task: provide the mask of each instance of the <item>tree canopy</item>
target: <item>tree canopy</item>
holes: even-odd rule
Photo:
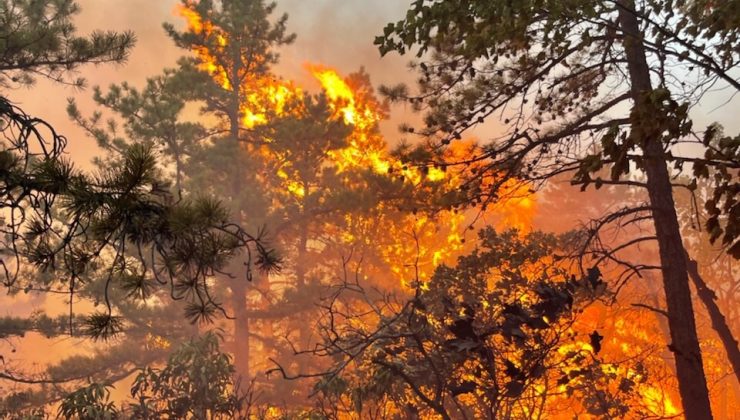
[[[132,32],[96,31],[87,37],[77,35],[72,19],[80,10],[79,5],[72,0],[37,1],[19,0],[3,0],[0,4],[0,47],[3,53],[0,59],[1,86],[5,88],[20,85],[31,85],[38,76],[57,82],[79,86],[84,86],[84,79],[71,77],[79,66],[87,64],[118,63],[125,61],[135,43],[135,37]]]
[[[486,168],[473,178],[485,187],[474,191],[480,201],[493,201],[502,182],[512,176],[540,183],[560,173],[570,173],[574,184],[599,188],[605,184],[644,186],[650,198],[646,205],[618,211],[604,218],[607,222],[630,223],[629,218],[642,213],[652,220],[659,249],[670,327],[684,407],[689,418],[708,418],[711,414],[691,302],[685,257],[673,199],[670,168],[678,173],[685,169],[714,181],[714,194],[705,206],[710,215],[704,223],[713,241],[719,239],[730,254],[738,257],[737,214],[738,139],[722,136],[714,124],[701,132],[694,129],[689,114],[690,107],[700,101],[709,86],[719,82],[736,91],[740,85],[731,73],[740,58],[735,47],[738,35],[736,7],[705,1],[529,1],[415,1],[404,19],[387,25],[375,41],[381,53],[416,51],[420,76],[418,94],[411,94],[404,85],[385,90],[392,98],[403,99],[428,110],[422,135],[436,136],[444,146],[491,117],[501,119],[507,131],[484,147],[477,159],[485,162]],[[678,145],[695,144],[704,156],[687,155],[679,152]],[[645,173],[645,183],[630,178],[635,169]],[[609,176],[603,179],[598,172],[608,168]],[[635,243],[628,242],[614,247],[618,250]],[[696,182],[684,187],[695,190]],[[469,165],[466,161],[446,164]]]

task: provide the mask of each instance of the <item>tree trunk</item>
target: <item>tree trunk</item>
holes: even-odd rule
[[[689,258],[687,252],[688,270],[689,274],[697,290],[697,294],[707,310],[711,320],[713,328],[717,333],[722,342],[733,370],[738,381],[740,384],[740,350],[738,347],[738,343],[729,327],[725,318],[715,300],[716,295],[708,286],[699,273],[697,262]]]
[[[175,182],[175,188],[177,192],[177,196],[179,199],[182,195],[182,164],[181,159],[182,159],[180,151],[176,148],[173,148],[174,152],[175,160],[175,169],[176,173]]]
[[[250,353],[250,326],[248,314],[247,297],[247,279],[237,274],[235,279],[231,279],[232,285],[231,304],[234,318],[234,364],[236,372],[236,380],[241,379],[242,383],[247,383],[251,380],[249,367]]]
[[[679,389],[685,416],[690,420],[706,420],[712,418],[709,396],[696,329],[685,256],[662,142],[657,135],[652,138],[637,139],[643,144],[644,160],[644,167],[647,177],[647,187],[652,208],[654,224],[658,243],[671,339],[671,349],[674,353]],[[633,0],[619,0],[619,25],[625,35],[624,48],[628,64],[632,96],[635,106],[640,106],[644,94],[652,91],[650,75]]]
[[[299,288],[306,286],[306,275],[307,255],[308,229],[305,223],[300,228],[299,239],[296,262],[296,282]]]
[[[251,379],[249,366],[250,358],[250,321],[248,311],[248,298],[249,286],[246,274],[242,265],[243,258],[235,258],[231,265],[230,274],[236,278],[230,279],[231,299],[231,304],[234,317],[234,364],[236,372],[236,379],[248,384]],[[240,114],[241,94],[239,84],[241,70],[241,63],[238,48],[232,50],[232,65],[229,76],[231,101],[228,113],[230,140],[236,143],[240,158],[249,153],[246,144],[240,140]],[[232,176],[230,188],[231,202],[231,210],[237,220],[244,226],[242,203],[243,187],[246,180],[245,165],[237,161],[236,168]],[[254,267],[246,267],[247,271]],[[256,279],[256,273],[252,272],[255,276],[252,280]]]

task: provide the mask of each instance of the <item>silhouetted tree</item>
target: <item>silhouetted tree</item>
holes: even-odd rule
[[[107,339],[129,326],[124,316],[150,297],[151,288],[170,289],[171,297],[188,300],[187,314],[191,319],[210,318],[221,306],[211,298],[206,279],[222,268],[231,255],[247,251],[251,270],[254,265],[264,268],[274,267],[275,260],[260,238],[251,235],[227,220],[225,211],[219,203],[209,198],[179,199],[171,193],[151,144],[134,144],[119,149],[114,164],[94,173],[79,171],[63,155],[67,140],[41,119],[27,115],[3,97],[0,101],[0,125],[2,136],[0,192],[4,219],[2,245],[7,254],[2,263],[5,285],[11,292],[68,293],[70,311],[66,324],[68,334],[84,334],[97,339]],[[4,81],[30,84],[35,73],[62,82],[78,65],[123,60],[133,43],[132,34],[98,33],[87,39],[76,36],[69,17],[78,9],[72,1],[12,2],[2,4],[3,31],[9,31],[0,47],[7,65],[0,69]],[[51,336],[60,332],[60,320],[39,315],[27,320],[7,319],[2,336],[19,335],[28,330],[39,330]],[[81,378],[77,375],[25,376],[10,372],[4,363],[2,378],[28,384],[53,384]],[[84,290],[82,294],[104,308],[86,316],[75,316],[73,306],[76,295]],[[97,375],[108,370],[98,365],[86,371]],[[104,360],[119,369],[114,356]]]
[[[137,402],[131,406],[132,418],[170,418],[215,419],[248,418],[248,394],[243,394],[239,383],[233,382],[234,368],[230,356],[221,352],[219,346],[220,337],[212,333],[208,333],[199,338],[181,345],[169,358],[165,366],[161,368],[148,367],[141,370],[134,381],[131,390],[131,395]]]
[[[269,208],[269,196],[257,181],[261,166],[257,148],[265,140],[245,125],[246,110],[252,111],[249,96],[259,89],[261,84],[273,77],[270,68],[278,59],[275,48],[293,41],[295,35],[286,35],[287,14],[281,17],[273,24],[268,20],[275,7],[275,3],[265,4],[263,0],[246,2],[229,0],[221,2],[205,1],[194,2],[183,0],[180,10],[189,21],[186,31],[179,32],[171,24],[165,24],[165,29],[179,47],[196,52],[196,57],[181,62],[181,71],[189,73],[198,83],[192,84],[191,98],[205,102],[204,114],[217,116],[221,135],[213,137],[213,147],[209,150],[206,165],[215,164],[225,177],[214,183],[214,177],[201,185],[196,178],[193,183],[224,198],[236,219],[244,221],[244,217],[264,216]],[[249,306],[247,297],[249,286],[241,266],[235,263],[228,270],[231,276],[222,276],[222,280],[227,281],[231,290],[230,301],[234,317],[234,348],[236,372],[244,378],[249,378],[249,351],[251,330],[247,310]],[[270,111],[264,96],[251,101],[251,105]],[[259,221],[250,220],[251,226],[259,226]]]
[[[679,171],[690,163],[695,176],[716,176],[715,195],[707,207],[712,215],[707,225],[715,240],[720,237],[730,253],[737,256],[740,245],[737,240],[738,212],[737,194],[738,143],[712,126],[696,137],[687,110],[701,98],[707,85],[718,81],[738,90],[740,83],[729,72],[738,62],[738,51],[732,47],[738,40],[737,11],[730,4],[707,1],[677,1],[636,3],[630,0],[592,2],[555,0],[542,2],[495,2],[416,1],[405,19],[388,25],[376,40],[382,55],[395,50],[402,54],[415,48],[423,62],[417,64],[421,74],[419,96],[410,96],[403,87],[387,91],[394,98],[406,98],[418,106],[429,105],[424,134],[438,136],[444,145],[493,115],[500,115],[508,131],[482,150],[478,157],[488,168],[474,178],[482,187],[475,195],[482,201],[495,200],[497,187],[510,176],[540,182],[562,172],[572,173],[574,183],[584,186],[609,184],[643,186],[649,194],[649,203],[608,215],[600,225],[648,219],[653,222],[661,263],[671,337],[685,413],[692,420],[712,417],[693,313],[687,271],[673,197],[669,164]],[[682,156],[674,146],[688,142],[702,146],[705,157]],[[627,176],[635,167],[646,173],[646,183],[631,181]],[[605,166],[611,170],[609,179],[591,177]],[[619,111],[623,103],[632,109],[627,115]],[[722,226],[719,215],[729,216]],[[687,74],[698,78],[690,83]]]
[[[229,356],[220,351],[219,343],[220,337],[213,333],[208,333],[201,337],[182,344],[172,353],[163,367],[145,367],[140,369],[131,387],[131,397],[129,402],[116,404],[110,400],[110,386],[102,383],[92,383],[69,394],[63,399],[59,407],[58,414],[66,418],[101,419],[131,418],[136,419],[218,419],[249,418],[252,396],[250,392],[242,392],[238,383],[233,382],[234,367]]]
[[[606,291],[597,268],[580,280],[570,275],[567,265],[553,262],[576,237],[571,233],[559,237],[538,232],[523,235],[514,230],[499,233],[490,228],[481,231],[479,247],[468,255],[462,256],[454,267],[439,266],[427,285],[417,287],[414,298],[402,301],[363,288],[358,280],[349,278],[326,302],[326,310],[321,327],[323,342],[312,351],[335,361],[329,371],[296,376],[321,376],[315,387],[319,404],[330,417],[352,413],[360,417],[395,410],[407,416],[435,415],[444,418],[514,418],[554,414],[551,402],[565,392],[579,397],[586,411],[594,415],[620,416],[637,409],[629,404],[635,382],[625,375],[608,375],[608,364],[599,359],[601,336],[596,332],[578,332],[575,326],[578,313]],[[346,294],[365,304],[346,306],[339,297]],[[609,390],[609,386],[622,381],[626,384],[619,391]],[[590,347],[571,344],[576,340],[590,343]],[[290,376],[282,366],[279,371]]]

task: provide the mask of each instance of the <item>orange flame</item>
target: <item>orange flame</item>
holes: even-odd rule
[[[184,4],[177,4],[175,8],[176,13],[185,19],[189,30],[196,34],[202,34],[209,35],[215,33],[218,41],[218,50],[223,51],[227,45],[226,37],[209,21],[203,21],[200,15],[196,11]],[[216,82],[226,90],[230,90],[230,82],[227,74],[223,66],[218,65],[214,55],[208,48],[199,46],[194,48],[193,51],[200,62],[199,68],[212,76]]]
[[[250,128],[268,123],[268,113],[282,115],[285,111],[286,105],[291,99],[302,97],[302,91],[290,83],[268,77],[243,82],[238,88],[243,99],[240,108],[243,127]],[[230,45],[226,34],[219,28],[208,21],[203,21],[202,17],[187,4],[177,4],[175,12],[186,20],[188,29],[195,34],[210,35],[215,35],[217,45],[209,47],[222,55]],[[232,84],[229,72],[216,58],[214,51],[204,46],[194,46],[193,51],[199,62],[198,68],[206,72],[226,91],[232,91]]]
[[[386,117],[383,107],[368,88],[343,77],[336,71],[325,66],[308,64],[306,68],[317,80],[325,93],[334,118],[343,120],[352,130],[346,147],[329,152],[330,163],[340,173],[368,169],[378,175],[394,174],[412,187],[422,187],[427,183],[443,183],[448,188],[461,188],[473,171],[483,168],[486,162],[478,161],[455,167],[430,166],[423,169],[407,165],[391,156],[386,149],[386,144],[377,127]],[[369,238],[381,236],[385,241],[382,245],[376,244],[391,272],[408,287],[410,279],[421,280],[420,287],[424,288],[435,267],[449,261],[464,250],[467,217],[463,212],[441,211],[432,216],[399,212],[392,216],[393,209],[380,202],[376,221],[370,216],[346,214],[343,229],[337,232],[338,238],[348,244],[362,239],[369,245]],[[243,126],[249,128],[268,123],[272,115],[285,115],[289,101],[302,98],[302,90],[289,82],[267,78],[247,82],[238,87],[242,101],[240,108]],[[500,189],[504,199],[487,210],[483,215],[495,217],[498,227],[515,227],[523,232],[530,231],[537,204],[527,185],[514,180],[505,182]],[[650,336],[660,336],[659,331],[649,335],[643,332],[650,328],[643,320],[609,314],[617,319],[605,336],[610,337],[609,350],[612,357],[629,357],[647,352],[654,343]],[[678,414],[675,392],[666,392],[672,385],[639,383],[638,387],[642,406],[659,416],[673,416]],[[186,4],[178,6],[177,12],[186,19],[189,28],[193,33],[215,35],[214,49],[221,54],[230,46],[224,33],[210,22],[206,21]],[[228,70],[218,63],[211,49],[196,46],[192,51],[200,61],[200,69],[208,73],[224,90],[233,90]],[[453,142],[445,151],[445,161],[470,162],[477,152],[471,141]],[[285,169],[278,167],[276,173],[287,193],[300,200],[308,193]],[[641,374],[625,367],[604,364],[605,373],[637,379]],[[589,342],[578,341],[561,346],[560,351],[593,351]],[[651,372],[665,363],[657,354],[646,358],[652,365]],[[483,179],[482,188],[493,185],[497,179]],[[583,321],[589,325],[590,310]],[[378,229],[382,229],[382,235],[377,235]]]
[[[353,128],[347,147],[330,153],[331,160],[339,172],[368,168],[380,175],[386,175],[393,172],[401,175],[404,181],[416,186],[424,182],[440,182],[449,177],[447,173],[437,168],[430,168],[426,171],[406,165],[391,156],[386,149],[386,143],[379,133],[378,124],[386,117],[380,106],[367,92],[352,85],[334,70],[323,66],[306,64],[306,67],[321,85],[326,95],[335,118],[341,118]],[[411,248],[408,241],[395,241],[384,248],[383,255],[392,272],[401,279],[404,284],[409,285],[407,279],[419,276],[422,282],[430,276],[434,267],[456,255],[462,250],[464,242],[460,231],[466,215],[460,213],[447,211],[434,216],[436,217],[405,215],[403,223],[387,225],[393,232],[386,232],[391,238],[404,238],[410,234],[414,236]],[[409,263],[418,259],[414,264]]]

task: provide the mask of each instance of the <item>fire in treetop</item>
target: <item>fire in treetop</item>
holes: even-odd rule
[[[311,415],[309,404],[337,411],[326,418],[435,418],[446,411],[470,418],[677,418],[690,413],[684,356],[701,357],[697,378],[707,381],[712,407],[724,419],[740,403],[734,357],[722,327],[738,323],[731,278],[737,270],[706,263],[715,251],[700,233],[683,231],[703,221],[696,208],[719,209],[716,182],[730,182],[732,165],[708,166],[735,141],[716,128],[695,145],[717,154],[684,161],[726,177],[688,179],[687,192],[679,189],[683,158],[671,155],[692,131],[689,116],[671,86],[645,90],[639,99],[630,60],[632,38],[652,49],[683,42],[676,34],[650,44],[649,21],[636,25],[644,38],[624,31],[638,14],[623,13],[636,1],[618,1],[604,10],[603,35],[585,31],[557,40],[569,25],[548,23],[571,10],[544,14],[541,27],[497,22],[502,10],[526,22],[532,6],[502,1],[458,2],[472,8],[447,8],[455,1],[419,0],[403,21],[386,26],[375,40],[382,53],[412,51],[413,37],[432,38],[409,66],[421,75],[414,88],[402,84],[375,90],[364,67],[351,74],[309,59],[302,68],[308,84],[278,75],[278,51],[295,37],[287,34],[287,17],[272,19],[276,2],[259,0],[178,0],[173,12],[186,29],[163,23],[168,35],[187,55],[139,88],[127,82],[94,91],[95,110],[87,117],[70,98],[69,116],[106,154],[95,158],[102,176],[78,176],[66,166],[28,164],[19,170],[13,157],[26,147],[1,149],[0,170],[22,176],[4,176],[8,197],[37,189],[76,211],[68,236],[44,237],[70,214],[32,201],[9,207],[48,213],[23,236],[13,223],[7,240],[32,242],[36,252],[18,255],[18,266],[35,261],[42,275],[19,278],[25,293],[50,292],[64,296],[64,318],[0,316],[0,338],[22,337],[23,332],[121,338],[122,346],[104,346],[87,364],[73,354],[40,374],[17,372],[0,357],[0,388],[7,380],[32,390],[43,387],[44,402],[80,400],[85,392],[104,393],[110,378],[125,382],[131,366],[147,366],[130,387],[144,410],[164,402],[143,395],[162,379],[171,382],[162,389],[182,401],[165,366],[181,364],[181,344],[215,327],[226,334],[204,343],[203,357],[213,357],[224,388],[209,396],[229,398],[244,383],[259,396],[258,408],[268,419]],[[400,127],[397,142],[382,134],[396,100],[426,114],[418,125]],[[695,287],[676,300],[668,267],[685,275],[684,254],[713,280],[704,284],[690,272]],[[702,67],[701,51],[688,42],[673,54],[648,51],[663,70],[685,60]],[[664,153],[670,180],[665,186],[663,216],[648,167],[658,176]],[[0,96],[0,120],[31,125],[10,101]],[[455,35],[471,22],[487,30],[443,42],[446,27]],[[71,307],[76,301],[107,307],[85,319]],[[659,219],[664,216],[681,229],[672,240],[662,239]],[[187,320],[204,325],[190,330],[166,297],[183,300]],[[432,9],[453,25],[417,26]],[[13,414],[5,405],[25,392],[0,395],[0,419]],[[693,18],[707,20],[718,3],[709,1]],[[665,136],[665,149],[648,152],[655,133]],[[119,287],[143,302],[120,305]],[[654,127],[642,123],[656,112],[665,112]],[[722,231],[731,225],[721,211],[715,215]],[[576,17],[590,20],[588,7],[580,5]],[[627,111],[622,102],[633,107],[628,119],[610,115]],[[196,366],[201,379],[209,376],[205,364]],[[72,2],[39,1],[52,8]],[[91,387],[63,396],[83,382]],[[474,136],[499,131],[481,143]],[[32,10],[24,0],[6,0]],[[690,27],[679,34],[709,30]],[[668,259],[665,244],[677,251]]]
[[[463,181],[462,173],[432,165],[422,168],[404,163],[390,154],[385,140],[380,133],[379,124],[388,116],[385,106],[376,98],[368,81],[355,82],[345,78],[328,66],[306,63],[305,68],[319,83],[327,99],[334,118],[340,119],[351,128],[346,148],[329,151],[330,164],[339,172],[369,168],[378,175],[387,176],[392,175],[415,187],[428,183],[445,183],[447,188],[459,188]],[[435,266],[444,261],[449,262],[463,250],[464,238],[469,225],[470,214],[456,211],[440,211],[432,216],[416,215],[400,215],[404,220],[393,225],[390,237],[415,236],[419,243],[410,246],[408,241],[398,241],[388,244],[383,253],[394,274],[405,284],[417,273],[410,262],[418,258],[419,276],[427,279]],[[292,82],[267,76],[256,80],[251,80],[239,87],[245,99],[240,105],[243,127],[248,128],[268,124],[268,115],[284,116],[287,103],[304,95],[304,91]],[[503,202],[487,214],[501,226],[513,226],[525,231],[530,229],[534,210],[534,199],[525,186],[511,184],[509,191],[518,198]],[[175,11],[186,20],[189,29],[196,33],[216,34],[217,48],[223,50],[229,42],[224,33],[210,22],[202,20],[201,15],[180,4]],[[205,48],[196,48],[192,51],[198,59],[200,69],[207,72],[224,90],[232,90],[226,70],[218,63],[213,52]],[[451,146],[446,153],[448,158],[467,160],[474,151],[471,142],[460,142]],[[299,199],[305,195],[304,187],[290,178],[287,171],[278,169],[277,174],[284,182],[284,188]],[[367,225],[367,220],[351,220],[349,224],[358,228]],[[354,240],[356,236],[346,232],[343,236],[347,240]]]
[[[389,153],[387,142],[380,133],[379,126],[387,117],[387,108],[376,97],[368,81],[346,78],[330,67],[314,63],[304,65],[321,87],[334,119],[343,121],[351,130],[345,147],[330,151],[327,165],[334,167],[339,175],[356,170],[368,170],[377,175],[396,179],[414,188],[422,189],[429,185],[440,184],[451,190],[463,188],[470,172],[481,168],[487,163],[477,160],[476,154],[479,150],[471,140],[454,141],[442,153],[446,164],[412,165]],[[396,220],[384,224],[384,237],[401,239],[382,244],[382,256],[395,278],[406,287],[418,280],[424,288],[435,267],[442,263],[450,263],[467,248],[465,238],[473,220],[483,219],[484,223],[516,227],[522,232],[531,231],[536,209],[536,202],[527,183],[508,180],[498,190],[501,197],[506,197],[485,210],[476,214],[450,209],[441,209],[431,214],[411,212],[393,214]],[[652,376],[647,383],[644,376],[665,370],[664,356],[658,349],[666,343],[656,346],[651,337],[660,336],[660,331],[644,332],[656,327],[644,319],[616,313],[606,306],[597,305],[582,315],[586,330],[600,330],[607,338],[604,345],[613,360],[627,359],[637,352],[645,355],[644,371],[612,364],[604,364],[604,374],[626,377],[639,390],[644,408],[657,417],[679,415],[677,394],[666,389],[676,389],[671,373],[664,373],[662,383]],[[208,73],[225,90],[239,89],[244,99],[240,105],[241,121],[244,128],[253,128],[268,124],[271,116],[283,116],[291,110],[287,105],[307,93],[293,82],[268,76],[232,88],[225,69],[218,63],[211,49],[199,47],[192,51],[199,61],[200,69]],[[177,12],[185,18],[191,32],[216,34],[217,45],[212,47],[223,51],[230,41],[221,30],[187,7],[179,5]],[[346,214],[344,224],[348,228],[339,236],[348,243],[371,236],[361,232],[372,229],[373,221],[367,216]],[[282,180],[285,191],[299,202],[305,198],[308,191],[283,168],[276,168],[276,175]],[[594,353],[593,345],[584,338],[584,330],[572,333],[581,337],[557,349],[561,355],[576,352]],[[381,202],[378,214],[385,215],[394,213],[394,208]],[[482,180],[483,189],[498,182],[494,174]],[[553,404],[573,404],[562,385],[562,401]],[[608,327],[602,321],[607,317],[617,317],[617,321]],[[467,162],[458,166],[453,162]]]

